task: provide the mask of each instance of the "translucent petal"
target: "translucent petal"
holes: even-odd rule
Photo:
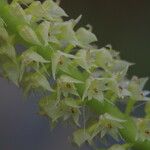
[[[14,3],[11,3],[10,7],[13,14],[14,15],[20,19],[28,23],[30,23],[30,22],[31,16],[30,18],[28,14],[27,16],[24,10],[20,5],[20,4],[16,2],[12,2]]]
[[[48,63],[50,62],[46,60],[40,55],[36,52],[33,50],[36,48],[31,48],[27,50],[23,53],[22,54],[21,56],[23,63],[28,64],[32,62],[32,61],[40,63]]]
[[[78,41],[76,37],[75,33],[73,29],[73,23],[70,21],[65,21],[67,22],[57,24],[57,28],[59,28],[60,34],[57,34],[56,36],[59,41],[60,41],[61,45],[62,48],[66,48],[67,46],[71,44],[71,45],[75,47],[78,43]]]
[[[44,10],[45,11],[50,15],[53,17],[60,17],[64,16],[67,17],[68,16],[62,8],[58,6],[58,4],[51,0],[46,0],[43,4],[42,6]]]
[[[52,64],[52,73],[54,80],[55,78],[55,77],[57,66],[60,60],[61,54],[56,52],[55,54],[54,52],[51,58]]]
[[[101,117],[112,121],[121,122],[119,123],[124,122],[127,120],[125,120],[114,117],[107,113],[106,113],[102,116]]]
[[[0,27],[0,45],[7,44],[5,43],[9,41],[9,37],[8,33],[4,27]]]
[[[143,78],[140,78],[139,81],[139,85],[141,90],[143,90],[143,89],[149,78],[147,77]]]
[[[75,62],[84,69],[88,72],[90,73],[90,69],[93,67],[97,67],[96,66],[94,63],[94,59],[91,55],[90,51],[85,50],[81,49],[81,51],[80,49],[76,55],[76,59]]]
[[[66,75],[61,75],[60,79],[62,82],[71,83],[83,83],[83,82],[78,80]]]
[[[90,101],[92,98],[93,98],[101,102],[104,101],[103,91],[106,90],[105,84],[105,80],[96,79],[92,78],[88,78],[90,79],[87,79],[85,86],[85,88],[82,99],[83,101],[87,96]]]
[[[46,12],[43,10],[42,5],[40,1],[33,1],[25,10],[26,14],[31,15],[32,16],[32,20],[35,21],[41,20],[42,18],[43,17],[44,17]]]
[[[16,85],[19,86],[19,79],[20,75],[19,68],[17,65],[17,64],[10,62],[6,62],[8,63],[3,64],[4,74],[6,77],[7,78]]]
[[[73,116],[73,119],[75,124],[80,127],[79,120],[80,115],[80,111],[79,110],[77,114],[76,112]]]
[[[25,4],[28,4],[34,1],[35,0],[13,0],[13,2],[17,2]]]
[[[55,91],[52,89],[48,80],[45,76],[38,72],[36,73],[34,73],[28,76],[24,79],[25,93],[28,93],[31,89],[35,89],[42,88],[42,89],[48,91],[53,91],[51,92]]]
[[[112,73],[116,74],[116,77],[118,81],[123,80],[127,73],[129,67],[135,63],[130,63],[126,61],[122,60],[116,60],[112,63],[114,64],[112,65],[110,70],[111,70]]]
[[[41,44],[36,34],[33,29],[26,25],[22,26],[20,26],[19,31],[20,36],[26,41],[29,43],[38,45],[42,45]]]
[[[128,89],[131,93],[131,98],[134,100],[146,100],[146,101],[150,99],[147,97],[146,98],[142,90],[143,89],[146,82],[147,82],[148,78],[138,78],[135,76],[134,76],[131,81],[130,83],[129,81],[128,88]]]
[[[100,126],[99,122],[97,122],[93,124],[87,129],[87,133],[88,132],[90,136],[88,140],[91,141],[92,141],[92,139],[96,136],[102,131],[105,131],[102,129],[104,128]]]
[[[3,19],[0,17],[0,27],[4,27],[5,23]]]
[[[15,49],[12,45],[8,44],[5,45],[0,47],[0,55],[5,55],[13,60],[16,58],[16,53]]]
[[[50,85],[48,81],[45,76],[44,76],[40,74],[39,73],[36,77],[35,75],[35,79],[37,83],[37,85],[41,87],[46,90],[50,91],[54,91],[50,86]]]
[[[51,96],[42,98],[39,103],[40,108],[41,110],[41,114],[46,115],[52,120],[52,123],[57,122],[57,120],[65,114],[65,110],[63,106],[62,108],[62,105],[55,103],[57,102],[56,97],[56,96],[52,94]]]
[[[90,31],[85,29],[86,28],[79,28],[76,33],[77,38],[80,44],[79,45],[79,46],[84,47],[90,46],[88,45],[91,43],[97,41],[97,39],[95,35],[91,32]]]
[[[72,19],[73,25],[74,26],[76,26],[78,24],[82,17],[82,15],[80,15],[80,16],[75,19],[76,20]]]
[[[104,48],[101,49],[97,51],[95,51],[96,55],[96,62],[97,66],[101,67],[105,69],[108,69],[112,64],[113,60],[112,56],[108,50]]]
[[[50,25],[51,24],[47,21],[45,21],[41,23],[36,30],[41,39],[41,40],[44,44],[45,46],[48,45],[48,36]]]
[[[65,99],[65,104],[70,107],[77,108],[81,107],[80,106],[79,103],[80,102],[73,99]]]

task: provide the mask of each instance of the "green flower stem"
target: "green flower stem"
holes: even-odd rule
[[[136,101],[131,99],[129,99],[129,100],[126,107],[125,113],[128,115],[130,115],[130,114],[132,111],[134,105]]]

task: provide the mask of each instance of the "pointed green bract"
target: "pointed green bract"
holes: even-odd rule
[[[45,76],[38,72],[34,73],[29,75],[30,76],[25,77],[24,82],[25,82],[24,85],[25,93],[27,93],[34,89],[42,88],[42,90],[50,91],[53,92],[54,90],[52,89],[48,80]]]

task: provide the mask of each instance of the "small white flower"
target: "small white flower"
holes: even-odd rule
[[[87,96],[90,101],[92,98],[93,98],[97,100],[102,102],[103,101],[104,101],[103,91],[107,90],[108,89],[106,85],[106,84],[108,81],[108,79],[100,78],[93,78],[91,77],[87,79],[86,84],[85,91],[84,91],[82,99],[84,100]]]
[[[144,96],[144,92],[143,89],[148,79],[149,78],[137,78],[135,75],[129,83],[128,86],[128,91],[131,92],[131,99],[138,101],[138,100],[142,100],[149,101],[150,99],[148,96],[147,98],[145,94]]]
[[[72,94],[78,96],[79,96],[79,95],[76,89],[75,84],[81,84],[84,82],[75,79],[71,77],[66,75],[62,75],[57,81],[57,89],[58,99],[60,99],[61,94],[65,97],[69,96],[68,95],[68,94]]]
[[[57,68],[66,68],[64,67],[68,66],[69,62],[69,58],[74,58],[76,57],[70,54],[64,53],[60,51],[56,51],[58,52],[54,52],[51,58],[52,64],[52,74],[54,79],[55,79],[55,75],[57,70]]]
[[[76,57],[75,61],[77,64],[88,72],[90,73],[90,71],[92,68],[93,67],[98,67],[94,64],[95,60],[95,57],[91,56],[93,55],[92,51],[83,49],[81,49],[81,51],[80,49],[76,55]]]
[[[144,119],[135,119],[135,120],[137,127],[138,131],[136,136],[136,140],[140,140],[145,141],[146,140],[150,141],[150,119],[146,118]]]

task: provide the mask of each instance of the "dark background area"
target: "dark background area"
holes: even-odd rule
[[[100,48],[101,47],[107,44],[112,44],[113,48],[121,52],[122,58],[131,62],[135,62],[137,64],[129,70],[129,76],[133,75],[137,75],[141,77],[147,76],[150,77],[150,67],[149,69],[150,61],[150,11],[149,7],[150,5],[149,1],[143,0],[75,0],[62,0],[61,5],[66,11],[70,16],[70,18],[77,18],[81,13],[83,16],[82,20],[80,23],[81,27],[87,24],[91,24],[93,27],[93,31],[97,36],[99,40],[98,44]],[[0,150],[68,150],[77,150],[78,148],[74,147],[70,144],[70,140],[69,136],[71,133],[71,128],[68,126],[64,127],[61,123],[56,129],[54,129],[51,133],[49,124],[47,120],[43,117],[37,115],[38,109],[36,102],[39,96],[33,95],[28,99],[23,97],[22,91],[7,81],[0,78]],[[89,150],[88,146],[83,146],[80,150]],[[150,81],[145,88],[150,89]]]

